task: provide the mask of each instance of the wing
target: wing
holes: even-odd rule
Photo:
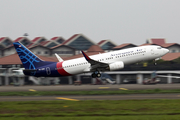
[[[90,71],[94,71],[98,70],[102,71],[109,67],[109,64],[107,63],[100,62],[92,59],[83,52],[85,51],[81,51],[86,60],[91,64]]]
[[[172,78],[176,78],[176,79],[180,78],[180,76],[169,76],[161,75],[157,75],[157,77],[161,77]]]

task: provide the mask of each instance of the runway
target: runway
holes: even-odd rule
[[[180,84],[165,84],[149,85],[132,84],[122,84],[118,85],[81,85],[77,86],[73,85],[62,85],[52,86],[54,85],[48,86],[0,86],[0,92],[13,91],[27,91],[31,90],[40,91],[82,91],[89,90],[87,91],[98,90],[117,90],[122,89],[133,90],[137,90],[154,89],[180,89]]]
[[[2,96],[0,97],[0,101],[32,101],[49,100],[68,100],[73,101],[90,100],[137,100],[154,99],[180,99],[180,93],[178,94],[138,94],[122,95],[84,95],[78,96],[80,95],[74,96],[76,95],[60,96]]]
[[[48,86],[0,86],[0,92],[20,91],[82,91],[105,90],[136,90],[155,89],[180,89],[180,84],[166,84],[148,85],[128,84],[124,84],[122,85],[79,85],[81,86],[68,85]],[[73,101],[90,100],[131,100],[150,99],[180,99],[180,93],[175,93],[177,94],[138,94],[118,95],[73,95],[53,96],[0,96],[0,101],[31,101],[50,100],[69,100]]]

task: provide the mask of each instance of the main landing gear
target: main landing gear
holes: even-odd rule
[[[101,77],[101,73],[98,72],[100,71],[95,71],[97,72],[93,72],[91,76],[93,77],[91,78],[96,78],[97,76],[97,78]]]

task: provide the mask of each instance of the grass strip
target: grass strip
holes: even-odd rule
[[[0,92],[0,96],[43,96],[60,95],[110,95],[127,94],[150,94],[167,93],[180,93],[180,89],[172,89],[168,90],[156,89],[152,89],[148,90],[104,90],[88,91],[23,91],[7,92]]]
[[[72,120],[73,117],[75,119],[73,120],[79,119],[79,118],[88,120],[97,119],[121,119],[142,120],[140,119],[148,120],[152,120],[150,119],[157,120],[166,120],[174,118],[173,119],[175,120],[180,118],[180,100],[168,100],[162,99],[164,100],[119,100],[115,101],[107,100],[96,101],[98,100],[80,101],[65,101],[61,100],[57,101],[24,101],[4,102],[0,102],[0,118],[15,118],[19,120],[22,120],[18,118],[31,118],[39,120],[40,118],[44,118],[46,120],[46,118],[54,118],[54,120],[56,120],[56,118],[60,118]],[[5,120],[7,119],[2,119]]]
[[[180,115],[175,115],[171,116],[167,115],[158,115],[154,116],[150,115],[144,115],[140,116],[111,116],[107,117],[103,116],[93,116],[77,117],[53,117],[55,116],[47,117],[0,117],[0,119],[5,120],[18,120],[16,119],[21,120],[179,120],[180,116]]]

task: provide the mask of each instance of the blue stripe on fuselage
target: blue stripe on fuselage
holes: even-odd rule
[[[36,73],[34,76],[39,77],[61,77],[62,75],[58,73],[58,71],[56,69],[56,64],[57,64],[55,61],[54,63],[47,65],[42,66],[37,68],[37,72]]]

